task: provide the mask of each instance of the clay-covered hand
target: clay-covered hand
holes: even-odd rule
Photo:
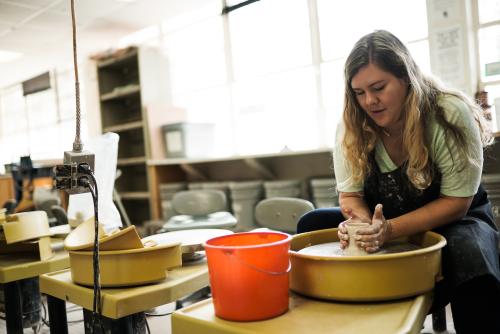
[[[360,216],[353,212],[352,208],[342,207],[342,211],[348,216],[351,217],[338,225],[338,235],[341,249],[345,249],[348,246],[349,242],[349,236],[345,224],[353,222],[370,224],[372,222],[368,218]]]
[[[375,252],[379,250],[382,245],[389,239],[391,232],[391,227],[389,221],[388,223],[383,214],[383,208],[382,204],[377,204],[372,218],[370,227],[359,229],[357,233],[356,240],[358,246],[364,249],[369,253]]]

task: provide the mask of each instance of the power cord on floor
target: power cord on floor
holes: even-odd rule
[[[45,305],[43,301],[41,303],[43,311],[42,321],[46,326],[50,328],[50,324],[48,320],[47,319],[47,310]]]
[[[159,317],[171,315],[173,312],[174,311],[162,314],[146,313],[145,314],[146,316],[151,317]]]

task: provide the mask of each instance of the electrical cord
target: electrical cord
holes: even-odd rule
[[[151,317],[159,317],[171,315],[174,312],[167,312],[169,313],[157,314],[149,313],[145,313],[146,316]]]
[[[41,301],[43,312],[42,321],[46,326],[50,328],[50,324],[48,320],[47,322],[47,310],[44,303],[42,302]]]
[[[94,291],[93,310],[92,321],[94,325],[96,315],[98,315],[98,320],[102,327],[101,317],[102,315],[101,304],[101,295],[99,261],[99,256],[98,233],[98,229],[97,206],[98,196],[96,190],[89,186],[89,190],[92,195],[94,203],[95,219],[95,230],[94,249],[93,258],[94,280]]]
[[[81,176],[78,181],[79,185],[83,186],[88,188],[93,198],[95,224],[94,225],[94,230],[95,234],[94,238],[93,257],[93,269],[94,291],[93,308],[91,326],[91,332],[93,332],[96,324],[97,323],[104,334],[104,330],[102,320],[102,313],[101,290],[100,282],[99,259],[98,224],[99,226],[98,209],[98,192],[97,183],[93,172],[88,164],[85,163],[78,166],[78,172],[85,175]]]

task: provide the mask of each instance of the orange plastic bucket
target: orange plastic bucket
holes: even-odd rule
[[[211,289],[215,313],[220,318],[236,321],[250,321],[261,320],[277,316],[284,313],[288,310],[289,294],[289,279],[290,263],[288,251],[290,247],[291,235],[279,232],[246,232],[217,237],[209,240],[204,244],[207,257]]]

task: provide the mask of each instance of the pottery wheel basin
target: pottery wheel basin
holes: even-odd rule
[[[320,256],[297,253],[302,249],[311,246],[339,241],[337,234],[337,228],[333,228],[294,235],[291,244],[290,257],[292,265],[290,280],[291,289],[296,292],[307,296],[324,299],[344,301],[377,301],[397,299],[421,294],[433,289],[436,281],[440,278],[441,260],[441,250],[446,244],[445,237],[433,232],[427,232],[399,240],[413,244],[421,248],[400,253],[384,254],[373,254],[365,256]]]

